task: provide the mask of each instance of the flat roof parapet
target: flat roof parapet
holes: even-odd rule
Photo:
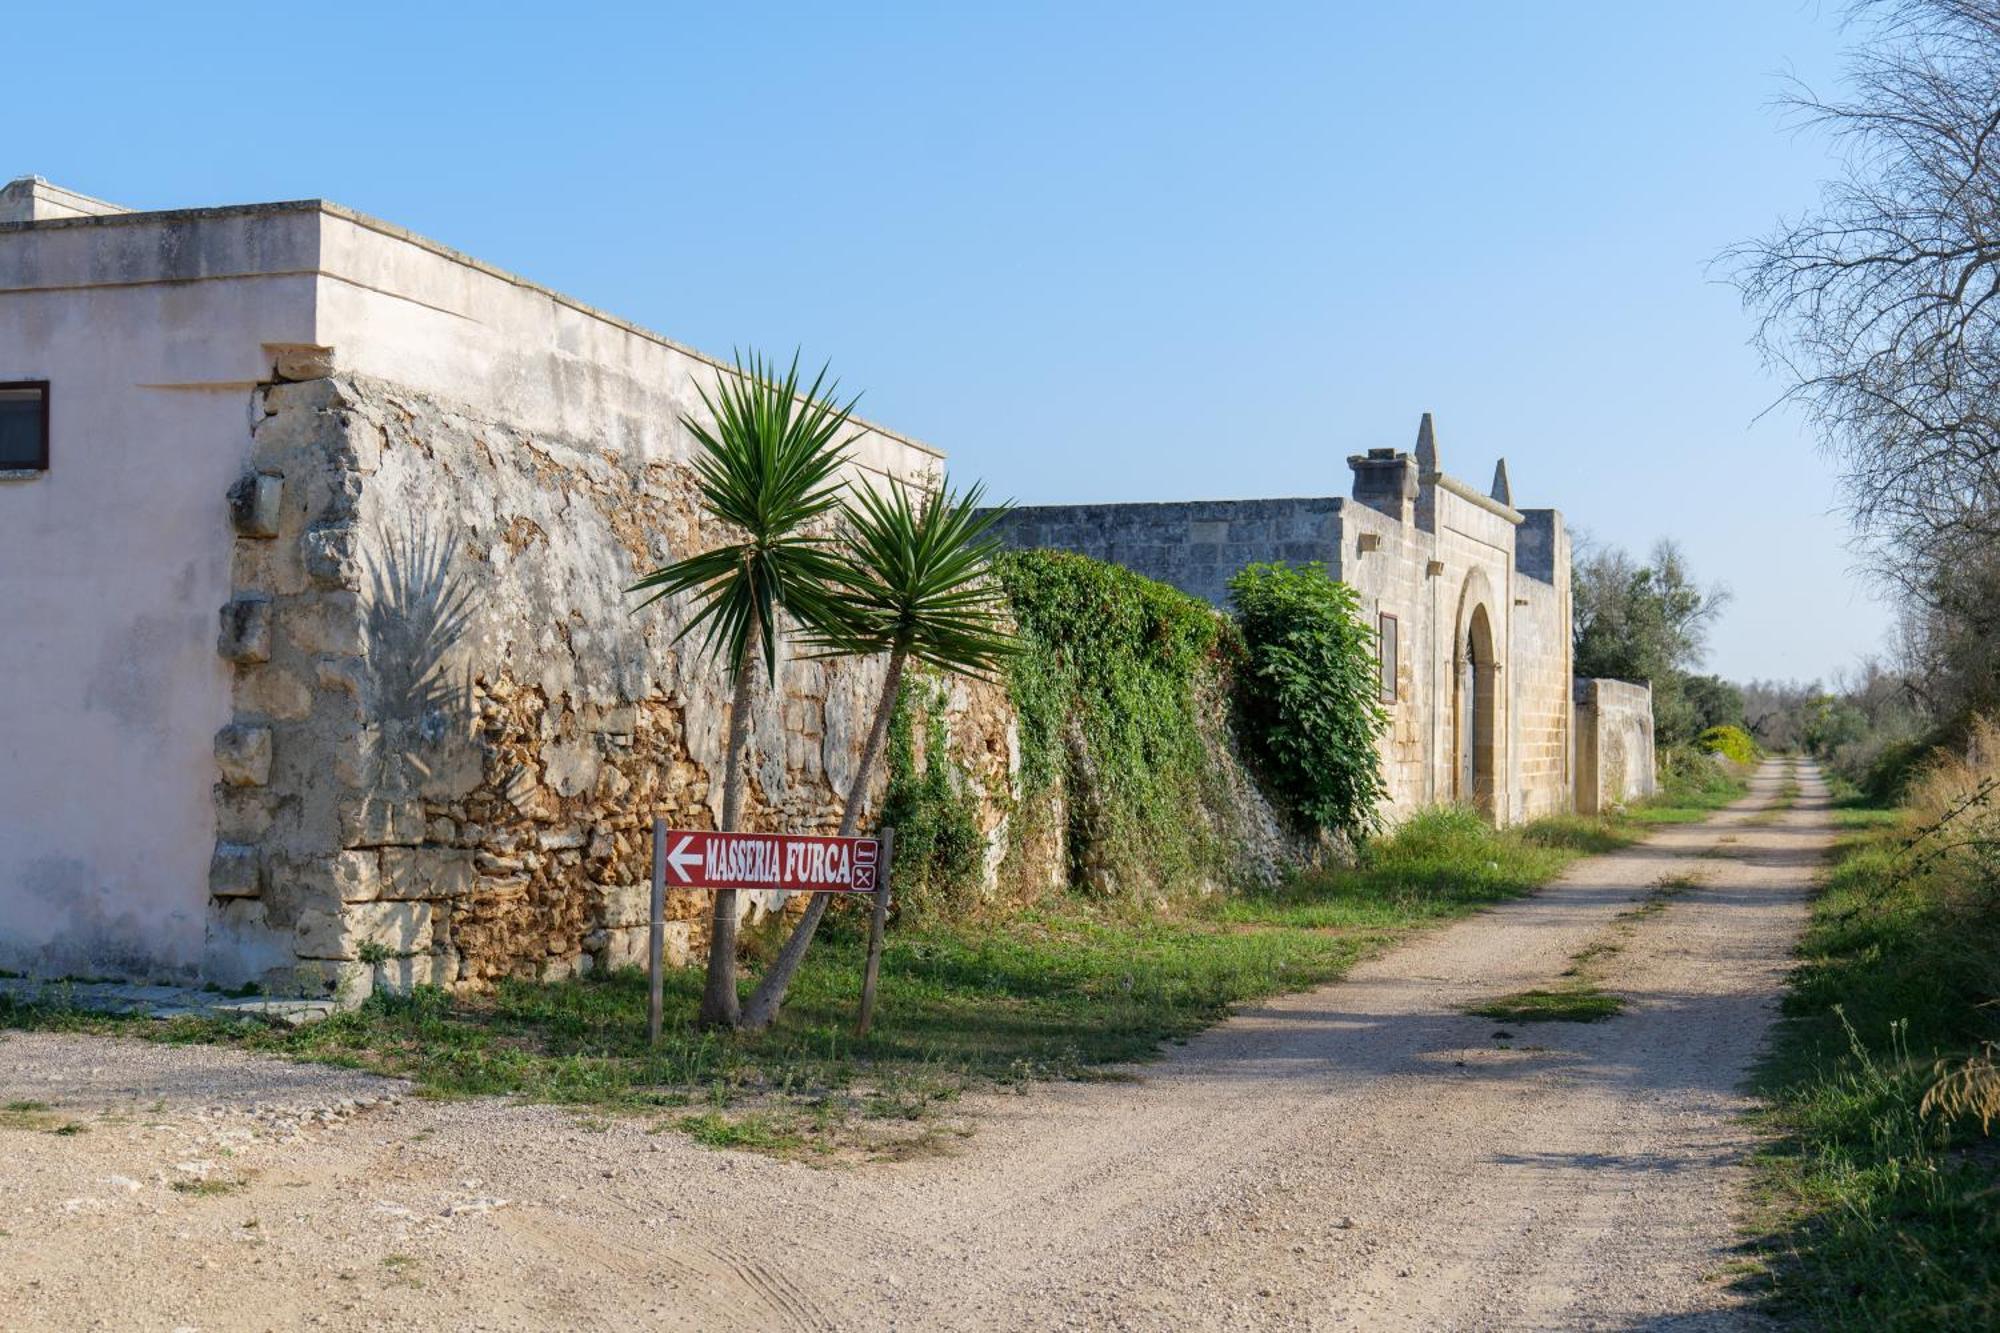
[[[17,178],[0,188],[0,223],[36,222],[66,218],[104,216],[131,212],[127,208],[52,184],[42,177],[30,175]]]

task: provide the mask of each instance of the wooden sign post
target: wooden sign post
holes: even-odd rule
[[[870,1029],[875,1001],[881,954],[889,905],[890,879],[894,842],[894,828],[882,830],[880,860],[874,897],[869,942],[856,1036],[865,1037]]]
[[[653,827],[652,872],[649,919],[648,961],[649,972],[648,1043],[657,1047],[661,1037],[663,1017],[663,975],[666,848],[665,819],[656,818]]]
[[[661,1038],[663,1018],[665,902],[667,888],[755,890],[873,895],[874,911],[862,1004],[861,1029],[865,1034],[871,1015],[888,904],[888,871],[894,831],[885,829],[879,838],[745,833],[669,829],[662,817],[653,821],[652,878],[650,902],[648,1040],[656,1046]]]

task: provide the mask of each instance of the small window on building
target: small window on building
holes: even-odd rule
[[[0,382],[0,472],[19,471],[46,471],[49,466],[49,385],[45,382]]]
[[[1395,616],[1384,613],[1379,616],[1378,631],[1379,694],[1382,702],[1393,703],[1397,697],[1397,677],[1399,662],[1398,647],[1398,622]]]

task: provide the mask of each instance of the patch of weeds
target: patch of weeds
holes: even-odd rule
[[[393,1253],[382,1257],[381,1266],[397,1285],[420,1289],[423,1285],[416,1275],[421,1263],[415,1256],[399,1253]]]
[[[1144,1081],[1143,1076],[1134,1071],[1123,1069],[1105,1069],[1086,1068],[1076,1070],[1070,1077],[1072,1081],[1090,1083],[1137,1084]]]
[[[1672,900],[1702,883],[1697,873],[1685,872],[1656,880],[1643,901],[1617,914],[1606,934],[1594,940],[1571,956],[1570,965],[1553,985],[1500,996],[1466,1008],[1466,1014],[1516,1022],[1598,1022],[1621,1014],[1626,1002],[1622,996],[1604,989],[1598,972],[1603,963],[1622,952],[1637,922],[1664,911]]]
[[[1664,911],[1674,899],[1700,886],[1703,877],[1697,872],[1685,872],[1678,874],[1665,876],[1655,882],[1645,899],[1638,904],[1621,912],[1614,920],[1614,928],[1654,916]]]
[[[48,1103],[30,1100],[20,1100],[7,1102],[0,1110],[0,1128],[34,1132],[53,1130],[63,1122],[52,1113]]]
[[[1597,963],[1622,951],[1623,945],[1619,940],[1606,939],[1592,942],[1572,956],[1571,965],[1562,975],[1566,977],[1582,976]]]
[[[968,1128],[928,1125],[919,1135],[898,1138],[874,1146],[869,1154],[872,1160],[892,1162],[913,1160],[946,1155],[972,1133]]]
[[[939,1103],[956,1100],[960,1092],[959,1087],[942,1082],[921,1080],[899,1080],[867,1094],[862,1101],[862,1114],[869,1119],[919,1120],[932,1113]]]
[[[751,1112],[733,1118],[720,1112],[713,1111],[684,1117],[679,1122],[679,1128],[698,1143],[711,1148],[753,1151],[779,1155],[794,1155],[807,1147],[807,1140],[800,1131],[796,1117],[767,1112]]]
[[[54,1135],[62,1137],[73,1137],[88,1132],[88,1127],[78,1122],[69,1122],[58,1126],[49,1131]]]
[[[1624,1007],[1624,998],[1605,991],[1587,980],[1542,989],[1532,989],[1496,998],[1466,1010],[1468,1014],[1513,1022],[1596,1022],[1616,1016]]]
[[[248,1188],[248,1181],[240,1178],[189,1178],[176,1179],[169,1184],[174,1192],[193,1197],[219,1197],[229,1195]]]

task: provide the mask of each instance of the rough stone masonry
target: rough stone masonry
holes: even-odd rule
[[[219,734],[209,976],[285,987],[453,984],[644,963],[652,817],[709,828],[719,816],[725,689],[719,668],[672,640],[679,613],[663,604],[634,616],[624,587],[668,552],[711,542],[686,467],[664,463],[624,470],[589,442],[531,435],[399,387],[354,376],[332,376],[263,388],[250,469],[236,486],[235,594],[223,613],[222,652],[234,665],[235,720]],[[781,701],[757,712],[749,823],[762,830],[831,831],[851,782],[879,682],[877,663],[789,661],[781,672]],[[1003,789],[1014,756],[1005,700],[976,684],[958,691],[957,740],[984,755]],[[699,945],[706,895],[671,894],[667,953],[678,964]],[[746,894],[746,911],[757,916],[779,905],[776,894]],[[265,514],[251,500],[276,489],[280,498]]]

